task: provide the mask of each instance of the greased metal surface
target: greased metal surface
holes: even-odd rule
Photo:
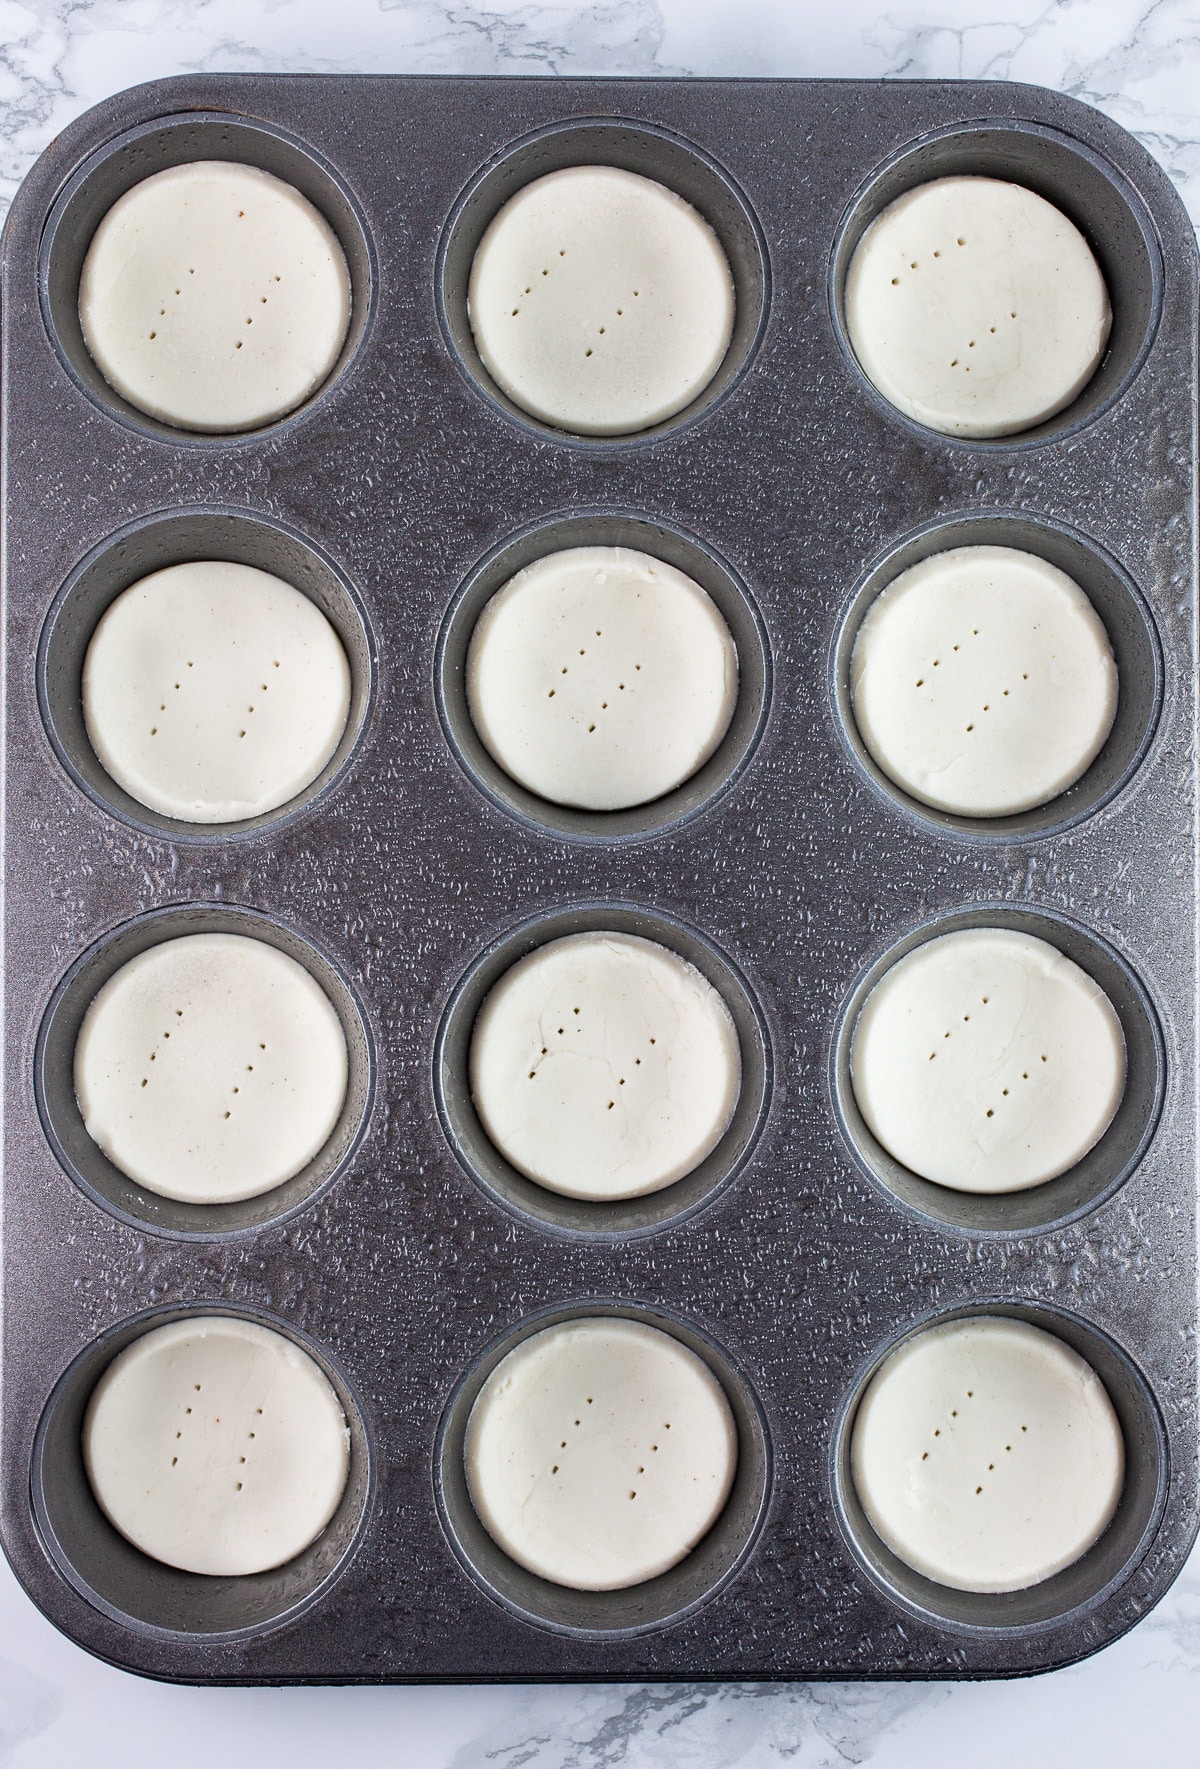
[[[1114,1638],[1152,1606],[1186,1558],[1197,1515],[1194,889],[1196,253],[1190,226],[1164,175],[1119,127],[1043,90],[1003,84],[409,79],[212,75],[163,82],[114,97],[64,131],[21,188],[3,245],[6,701],[3,1541],[23,1583],[55,1623],[99,1655],[155,1676],[199,1681],[1000,1676],[1070,1662]],[[63,1071],[87,990],[165,929],[246,928],[241,912],[324,981],[349,1032],[353,1085],[334,1148],[238,1220],[166,1213],[88,1162]],[[535,1198],[480,1147],[463,1076],[469,1013],[507,955],[589,925],[665,938],[725,990],[750,1061],[731,1135],[671,1207],[595,1220]],[[1122,1421],[1130,1473],[1115,1523],[1079,1567],[999,1604],[921,1582],[872,1541],[847,1476],[847,1421],[869,1373],[916,1321],[1006,1311],[1058,1331],[1101,1371]],[[928,933],[977,924],[1023,926],[1094,969],[1121,1014],[1131,1062],[1126,1101],[1084,1172],[1004,1209],[906,1179],[870,1141],[846,1088],[848,1029],[882,958]],[[480,765],[462,717],[461,673],[470,620],[506,551],[513,570],[557,544],[656,544],[726,611],[743,661],[743,706],[702,778],[641,813],[569,817],[509,790]],[[122,408],[86,361],[71,304],[91,228],[122,188],[170,162],[227,155],[295,182],[339,231],[355,285],[350,337],[329,385],[279,425],[241,437],[182,436]],[[615,1310],[674,1330],[726,1384],[742,1447],[735,1491],[711,1537],[663,1579],[608,1597],[545,1590],[490,1545],[464,1493],[461,1434],[478,1388],[513,1343],[554,1319]],[[1082,781],[1053,806],[990,824],[924,812],[876,774],[846,719],[848,657],[869,590],[930,551],[977,541],[1041,551],[1089,591],[1109,630],[1123,682],[1114,734]],[[73,683],[94,621],[125,582],[181,557],[239,557],[305,587],[339,628],[355,678],[348,738],[301,802],[239,829],[171,825],[111,790],[82,741]],[[630,166],[697,204],[721,234],[739,291],[731,354],[697,404],[650,434],[613,440],[565,438],[518,414],[486,380],[465,320],[466,273],[485,224],[522,181],[581,159]],[[83,1406],[104,1364],[145,1326],[191,1310],[239,1312],[293,1334],[330,1374],[352,1429],[351,1483],[325,1537],[279,1575],[190,1582],[97,1532],[76,1449]],[[907,184],[963,170],[1026,181],[1069,210],[1100,255],[1115,307],[1109,356],[1075,405],[1029,436],[969,444],[917,428],[873,392],[843,342],[839,285],[861,230]]]

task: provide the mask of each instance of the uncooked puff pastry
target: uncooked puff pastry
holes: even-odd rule
[[[986,177],[946,177],[918,186],[891,202],[865,231],[851,259],[845,287],[845,315],[851,343],[865,374],[891,403],[923,425],[968,438],[1000,437],[1030,429],[1068,406],[1087,385],[1103,357],[1112,322],[1104,277],[1083,235],[1055,206],[1025,187]]]
[[[601,435],[637,432],[672,417],[699,396],[715,375],[729,349],[734,317],[734,286],[725,253],[709,223],[683,198],[651,179],[615,167],[582,165],[545,175],[519,190],[494,217],[477,248],[468,285],[469,318],[481,359],[500,388],[524,411],[566,431]]]
[[[851,1457],[853,1482],[870,1524],[899,1559],[947,1588],[988,1593],[1017,1591],[1042,1582],[1080,1558],[1106,1530],[1119,1502],[1124,1476],[1124,1436],[1105,1387],[1089,1364],[1059,1338],[1018,1319],[983,1316],[956,1320],[916,1333],[902,1342],[873,1376],[854,1417]]]
[[[238,432],[266,424],[294,410],[324,384],[339,358],[350,324],[351,286],[344,253],[329,223],[297,189],[259,168],[230,161],[197,161],[159,171],[126,191],[104,216],[89,246],[80,282],[79,316],[86,346],[109,384],[136,408],[172,426],[199,432]]]
[[[136,582],[119,595],[100,620],[85,655],[81,702],[90,743],[109,775],[142,805],[179,820],[205,824],[229,822],[266,814],[291,800],[315,780],[336,751],[349,714],[351,679],[346,654],[332,624],[309,598],[271,574],[235,562],[197,561],[168,567]]]
[[[855,720],[866,747],[887,776],[921,802],[955,814],[983,817],[1012,815],[1051,801],[1079,779],[1098,755],[1112,727],[1118,703],[1118,674],[1105,628],[1085,594],[1070,577],[1040,557],[1004,546],[967,546],[932,555],[904,572],[883,590],[861,623],[851,661],[851,690]]]
[[[294,1176],[323,1148],[338,1121],[347,1090],[348,1064],[345,1036],[337,1012],[312,975],[283,951],[252,937],[217,932],[164,940],[127,962],[102,986],[84,1018],[75,1049],[73,1082],[88,1134],[123,1173],[156,1195],[196,1204],[228,1203],[262,1195]]]
[[[212,1576],[245,1576],[285,1564],[309,1546],[331,1521],[346,1485],[350,1456],[349,1431],[338,1397],[319,1365],[290,1339],[247,1319],[198,1315],[146,1332],[116,1357],[98,1381],[85,1416],[82,1445],[87,1474],[98,1504],[115,1528],[145,1554],[171,1567]]]
[[[706,1364],[673,1336],[633,1320],[597,1316],[557,1324],[525,1340],[495,1368],[474,1405],[466,1432],[465,1455],[469,1490],[477,1513],[497,1544],[520,1565],[555,1584],[591,1591],[626,1588],[657,1576],[682,1560],[717,1521],[732,1487],[738,1456],[737,1428],[721,1385]]]
[[[1126,1057],[1121,1023],[1109,999],[1093,978],[1047,942],[1013,929],[981,928],[957,931],[928,940],[899,959],[883,976],[864,1004],[852,1037],[851,1070],[854,1095],[867,1125],[889,1154],[911,1171],[942,1186],[965,1192],[1002,1193],[1030,1189],[1070,1169],[1099,1141],[1116,1113],[1125,1085]]]
[[[736,1027],[721,996],[693,965],[655,942],[623,934],[594,931],[553,940],[521,959],[494,984],[477,1017],[470,1049],[470,1089],[483,1126],[497,1149],[524,1175],[558,1194],[601,1202],[657,1192],[696,1169],[716,1146],[730,1123],[741,1086],[741,1053]]]
[[[475,628],[468,655],[467,689],[472,721],[492,756],[514,779],[549,801],[590,810],[611,811],[654,801],[692,776],[716,750],[730,723],[738,693],[738,658],[730,630],[708,594],[688,576],[663,561],[630,549],[593,546],[554,552],[520,571],[490,599]]]

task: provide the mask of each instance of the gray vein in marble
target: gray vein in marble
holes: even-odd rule
[[[64,1693],[37,1673],[4,1659],[0,1659],[0,1769],[9,1769],[21,1747],[47,1730],[58,1718],[64,1705]]]
[[[484,1763],[499,1769],[736,1769],[740,1766],[790,1763],[801,1769],[832,1769],[869,1762],[879,1742],[916,1710],[947,1699],[951,1691],[943,1686],[892,1684],[694,1684],[544,1688],[525,1689],[515,1700],[513,1722],[500,1740],[492,1729],[461,1746],[446,1769],[479,1769]]]
[[[663,65],[658,56],[663,28],[659,6],[652,0],[623,0],[583,8],[570,4],[522,7],[514,12],[466,6],[439,7],[433,0],[380,0],[381,12],[427,21],[420,32],[409,39],[413,49],[435,58],[424,71],[452,71],[456,73],[665,75],[690,71]]]
[[[865,39],[882,57],[888,77],[1022,80],[1053,87],[1096,107],[1131,131],[1163,165],[1187,201],[1194,219],[1200,217],[1200,133],[1195,96],[1196,67],[1200,57],[1200,14],[1193,0],[1156,0],[1142,9],[1120,8],[1120,19],[1103,18],[1091,0],[1054,0],[1037,8],[1025,22],[978,22],[956,25],[913,23],[907,9],[886,11]]]

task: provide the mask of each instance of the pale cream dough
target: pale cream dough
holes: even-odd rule
[[[972,439],[1021,433],[1069,406],[1090,380],[1103,357],[1112,322],[1106,282],[1087,242],[1072,222],[1048,201],[1022,186],[987,177],[946,177],[918,186],[891,202],[864,232],[850,262],[845,288],[845,318],[852,346],[865,374],[895,407],[935,430]]]
[[[347,1089],[348,1063],[345,1036],[337,1012],[313,976],[286,953],[255,938],[219,932],[164,940],[127,962],[103,985],[86,1013],[76,1044],[73,1081],[87,1133],[124,1174],[157,1195],[196,1204],[228,1203],[262,1195],[294,1176],[323,1149],[339,1118]]]
[[[337,749],[349,714],[351,679],[346,653],[330,622],[313,601],[277,577],[246,565],[198,560],[157,571],[123,590],[101,618],[86,653],[82,677],[83,714],[89,739],[104,768],[138,803],[178,820],[208,825],[260,816],[287,803],[316,779]]]
[[[991,817],[1016,814],[1050,801],[1078,780],[1098,755],[1112,727],[1118,703],[1118,674],[1106,630],[1085,594],[1070,577],[1040,557],[1004,546],[967,546],[934,555],[909,568],[883,590],[861,623],[850,664],[854,718],[867,749],[888,777],[921,802],[960,815]]]
[[[691,777],[715,751],[730,724],[738,693],[738,654],[723,616],[700,585],[672,566],[636,550],[593,546],[555,552],[521,570],[491,598],[475,627],[468,656],[467,689],[472,721],[491,755],[514,779],[550,802],[609,812],[653,801]]]
[[[600,435],[636,432],[668,419],[692,402],[707,387],[726,356],[734,325],[734,285],[724,250],[708,222],[682,197],[647,177],[609,166],[581,165],[550,173],[523,187],[493,218],[476,251],[469,279],[469,318],[481,360],[500,388],[523,410],[565,431]]]
[[[854,1419],[851,1456],[853,1483],[868,1519],[882,1540],[906,1564],[940,1585],[988,1594],[1020,1590],[1042,1582],[1078,1560],[1101,1536],[1115,1513],[1125,1477],[1122,1430],[1104,1385],[1090,1365],[1058,1337],[1017,1319],[981,1316],[954,1321],[914,1333],[887,1358],[869,1384]]]
[[[475,1510],[498,1545],[520,1565],[555,1584],[591,1591],[625,1588],[655,1577],[683,1559],[717,1521],[731,1490],[739,1453],[735,1421],[721,1385],[703,1360],[671,1335],[632,1320],[598,1316],[557,1324],[525,1340],[492,1371],[471,1412],[465,1443],[466,1474]]]
[[[292,1560],[322,1534],[337,1508],[347,1481],[350,1452],[348,1427],[337,1395],[319,1365],[291,1340],[254,1322],[227,1316],[197,1316],[144,1333],[113,1360],[96,1385],[85,1416],[82,1441],[85,1466],[97,1503],[116,1529],[144,1553],[170,1567],[211,1576],[242,1576],[262,1572]]]
[[[851,1056],[853,1093],[867,1125],[886,1150],[910,1171],[949,1189],[978,1193],[1009,1193],[1040,1185],[1073,1167],[1101,1138],[1118,1109],[1127,1075],[1125,1045],[1119,1016],[1096,981],[1049,943],[1014,929],[982,928],[957,931],[930,939],[898,960],[871,991],[854,1029]]]
[[[130,188],[106,213],[89,246],[80,281],[79,318],[86,346],[109,384],[136,408],[170,425],[198,432],[237,432],[272,422],[302,404],[326,381],[342,350],[351,317],[351,284],[344,253],[329,223],[297,189],[259,168],[230,161],[198,161],[162,170]]]
[[[470,1048],[470,1084],[476,1108],[491,1142],[522,1174],[561,1195],[600,1201],[629,1198],[661,1190],[696,1169],[716,1146],[729,1125],[741,1087],[741,1052],[736,1028],[722,997],[692,965],[657,943],[622,934],[595,931],[552,940],[519,961],[493,986],[478,1015]]]

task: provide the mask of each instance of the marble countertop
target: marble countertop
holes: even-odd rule
[[[1086,1763],[1093,1769],[1143,1760],[1166,1769],[1194,1761],[1200,1722],[1200,1550],[1161,1606],[1123,1640],[1081,1666],[1023,1683],[302,1689],[187,1689],[144,1683],[93,1660],[45,1623],[0,1561],[0,1769],[107,1769],[188,1769],[265,1759],[307,1769],[353,1746],[363,1764],[452,1769],[731,1769],[788,1763],[803,1769],[870,1762],[880,1769],[932,1769],[968,1761],[973,1769]],[[38,153],[70,119],[117,89],[167,74],[207,70],[557,74],[1008,78],[1059,88],[1098,107],[1133,132],[1164,165],[1200,220],[1200,6],[1196,0],[893,0],[881,10],[863,0],[819,7],[792,0],[359,0],[0,0],[0,202],[6,203]]]

